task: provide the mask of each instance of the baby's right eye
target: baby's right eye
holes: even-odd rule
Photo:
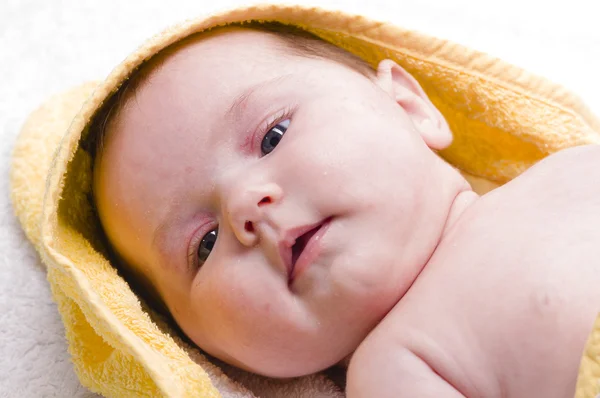
[[[200,265],[206,261],[210,254],[216,242],[218,234],[218,228],[215,228],[204,236],[199,244],[197,251],[198,261]]]

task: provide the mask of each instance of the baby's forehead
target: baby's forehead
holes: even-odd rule
[[[205,66],[203,78],[218,78],[225,68],[233,71],[257,64],[265,64],[270,62],[273,67],[284,65],[292,66],[300,61],[321,61],[326,60],[354,71],[368,78],[373,78],[375,72],[373,66],[363,59],[313,34],[298,27],[273,23],[251,23],[243,26],[235,25],[216,28],[210,31],[194,34],[170,46],[146,63],[138,74],[141,82],[154,75],[178,74],[186,66]]]
[[[297,33],[264,31],[233,26],[192,35],[170,46],[145,63],[122,87],[122,100],[118,101],[114,118],[107,123],[110,130],[120,130],[151,123],[160,124],[180,113],[182,107],[195,105],[196,117],[200,117],[199,112],[209,116],[200,122],[204,125],[215,114],[219,114],[244,92],[283,75],[292,75],[304,88],[305,82],[322,74],[325,60],[327,64],[340,66],[366,76],[373,73],[373,69],[366,62],[342,49],[313,36]]]
[[[220,28],[214,31],[198,33],[183,39],[160,52],[144,64],[136,74],[145,79],[150,79],[161,74],[167,73],[171,74],[180,72],[185,65],[195,66],[205,64],[211,65],[216,73],[224,63],[239,62],[249,63],[262,60],[266,57],[291,55],[285,41],[273,33],[239,27],[232,26]]]
[[[279,84],[284,76],[291,76],[290,71],[299,71],[295,61],[286,56],[278,37],[272,34],[254,30],[233,27],[189,37],[166,49],[163,53],[147,62],[127,83],[130,87],[124,86],[125,93],[116,115],[108,125],[111,132],[107,136],[122,136],[121,142],[137,141],[138,130],[143,130],[146,138],[159,137],[169,130],[169,136],[173,138],[173,132],[181,133],[190,132],[190,125],[202,126],[202,130],[210,130],[212,124],[220,120],[218,115],[226,115],[228,109],[245,98],[245,93],[258,91],[273,85],[266,84],[275,80]],[[107,150],[113,140],[108,139]]]
[[[109,125],[114,126],[126,119],[130,109],[137,109],[141,102],[147,100],[154,101],[166,101],[174,97],[172,90],[177,87],[180,93],[190,86],[194,86],[208,97],[228,91],[239,91],[249,79],[253,78],[252,70],[271,68],[276,64],[281,67],[283,63],[294,62],[289,56],[285,43],[276,34],[237,27],[225,27],[213,32],[209,32],[192,35],[170,46],[142,65],[128,80],[121,89],[121,98],[118,102],[116,116]]]

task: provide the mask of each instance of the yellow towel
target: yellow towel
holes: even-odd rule
[[[149,313],[103,256],[98,235],[98,225],[89,203],[91,168],[89,155],[79,145],[81,137],[85,137],[87,124],[98,107],[144,60],[169,45],[191,34],[214,26],[251,20],[280,22],[297,25],[360,56],[373,65],[385,58],[392,58],[417,78],[433,102],[445,116],[455,136],[454,143],[440,155],[465,173],[481,192],[512,179],[544,156],[570,146],[600,142],[600,123],[575,96],[558,86],[501,61],[459,45],[387,24],[340,12],[292,5],[263,5],[240,8],[177,25],[154,37],[124,61],[100,84],[89,83],[52,98],[31,116],[23,128],[15,148],[11,173],[11,196],[17,214],[29,239],[33,242],[47,268],[49,282],[63,320],[75,370],[84,386],[107,396],[121,397],[142,395],[183,397],[252,396],[251,391],[269,396],[341,396],[327,380],[319,376],[290,383],[270,382],[261,378],[237,374],[243,385],[234,382],[196,350],[186,345],[154,314]],[[598,392],[600,337],[600,320],[588,344],[577,386],[577,397],[594,397]]]

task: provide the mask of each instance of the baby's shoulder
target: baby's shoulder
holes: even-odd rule
[[[406,304],[401,300],[396,306],[359,346],[352,358],[347,372],[347,398],[369,396],[396,396],[395,391],[403,391],[406,396],[414,397],[427,396],[456,397],[475,396],[485,391],[485,396],[496,396],[491,369],[487,369],[478,358],[475,351],[463,339],[466,334],[459,322],[447,322],[451,319],[441,317],[439,311],[425,309],[423,314],[413,310],[416,305]],[[418,299],[417,307],[428,307],[427,303]],[[444,336],[440,336],[435,330],[444,328]]]
[[[507,185],[517,188],[523,185],[534,187],[537,189],[542,185],[548,191],[570,185],[575,186],[580,185],[581,189],[590,182],[597,182],[600,176],[600,145],[589,145],[576,147],[566,149],[553,154],[543,159],[529,169],[520,176],[516,178]],[[596,184],[588,188],[595,188],[600,190],[600,185]]]
[[[574,209],[572,205],[577,204],[579,211],[600,209],[600,160],[600,145],[590,145],[566,149],[544,158],[519,176],[502,186],[482,196],[465,214],[474,224],[487,226],[491,228],[490,220],[504,224],[515,222],[521,224],[525,221],[531,221],[531,217],[544,217],[551,213],[557,215],[567,215]]]

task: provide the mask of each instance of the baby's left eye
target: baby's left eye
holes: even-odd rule
[[[263,138],[261,145],[261,152],[263,156],[268,154],[272,152],[273,150],[279,143],[289,126],[291,120],[286,119],[269,129]]]
[[[198,263],[203,264],[207,260],[216,242],[218,234],[218,228],[212,230],[203,237],[197,249]]]

